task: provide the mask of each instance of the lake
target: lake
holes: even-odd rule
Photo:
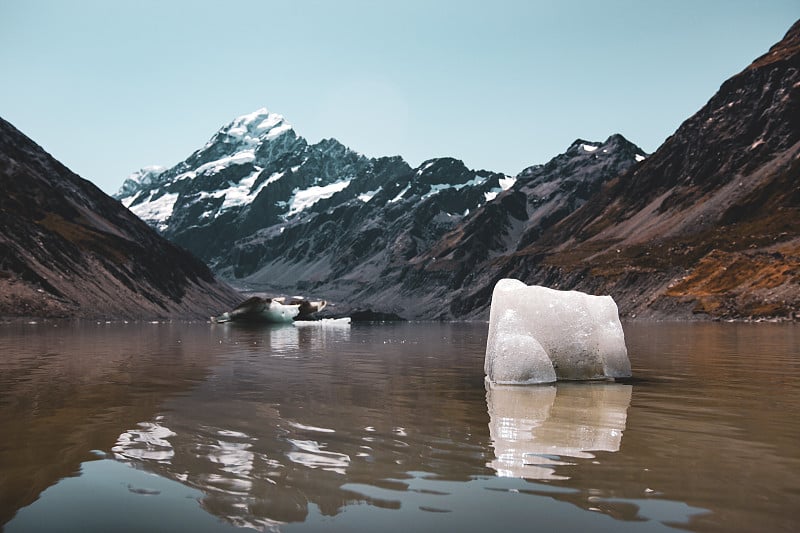
[[[484,531],[496,529],[550,531],[800,531],[800,324],[624,323],[634,378],[624,383],[563,383],[547,386],[486,388],[482,377],[487,324],[353,324],[350,328],[240,327],[231,324],[47,322],[0,325],[0,523],[5,532],[60,531],[361,531]]]

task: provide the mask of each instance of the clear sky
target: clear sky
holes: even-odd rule
[[[650,153],[711,97],[725,79],[741,70],[781,38],[800,14],[799,0],[612,0],[584,1],[488,0],[172,1],[0,0],[0,114],[73,170],[113,194],[129,173],[148,165],[172,166],[203,145],[219,127],[240,115],[265,107],[283,115],[310,143],[332,136],[366,156],[401,155],[414,166],[431,157],[450,156],[464,160],[468,166],[515,174],[528,165],[546,162],[576,139],[601,140],[618,131]]]

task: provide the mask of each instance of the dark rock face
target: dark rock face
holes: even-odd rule
[[[7,122],[0,119],[0,299],[0,316],[123,318],[156,318],[160,317],[207,318],[241,299],[233,289],[217,280],[204,264],[159,236],[150,228],[116,201],[70,171]]]
[[[727,81],[701,110],[687,120],[656,152],[639,165],[607,183],[579,209],[534,239],[522,240],[518,252],[479,269],[473,291],[455,297],[456,310],[474,316],[488,305],[487,289],[501,273],[533,283],[614,295],[624,315],[642,317],[797,318],[800,311],[800,132],[800,23],[796,23],[779,43],[743,71]]]

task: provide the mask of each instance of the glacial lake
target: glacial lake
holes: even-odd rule
[[[198,323],[145,323],[45,322],[0,325],[0,529],[7,532],[74,531],[443,531],[800,531],[800,324],[627,323],[623,326],[635,378],[626,383],[560,383],[554,386],[486,388],[482,376],[487,324],[354,324],[351,328],[243,327]]]

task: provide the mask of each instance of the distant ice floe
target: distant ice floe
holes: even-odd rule
[[[308,431],[324,433],[335,433],[335,430],[328,428],[324,428],[315,426],[311,426],[303,424],[298,422],[291,421],[287,423],[294,428],[303,430]]]
[[[343,317],[341,318],[325,318],[317,320],[298,320],[293,322],[293,325],[297,327],[335,328],[349,328],[351,323],[351,317]]]

